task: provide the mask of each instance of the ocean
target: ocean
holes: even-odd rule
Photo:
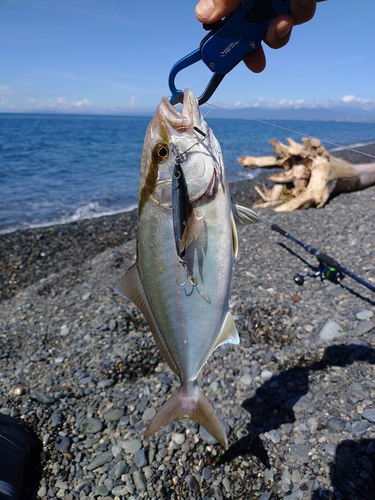
[[[0,234],[30,227],[46,226],[117,213],[133,209],[137,206],[140,161],[145,132],[151,117],[21,114],[0,114]],[[272,137],[284,141],[289,136],[300,142],[301,137],[307,134],[330,142],[323,144],[329,149],[352,147],[375,142],[375,123],[287,121],[275,121],[268,123],[243,119],[226,119],[212,118],[208,115],[206,119],[221,144],[229,182],[257,176],[258,170],[245,170],[235,158],[245,155],[255,156],[273,154],[269,141]]]

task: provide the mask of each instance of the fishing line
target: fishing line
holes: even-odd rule
[[[211,106],[211,109],[207,112],[205,116],[210,112],[212,108],[216,108],[222,110],[233,113],[233,114],[238,115],[249,121],[254,121],[274,127],[303,136],[311,138],[315,138],[319,139],[323,143],[325,143],[337,147],[344,148],[349,151],[350,151],[375,159],[375,156],[358,150],[353,148],[346,148],[342,145],[307,134],[279,125],[263,120],[252,117],[244,114],[237,110],[228,109],[215,105],[211,103],[207,102],[207,105]]]

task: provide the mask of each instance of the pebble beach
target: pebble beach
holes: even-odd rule
[[[338,195],[323,208],[283,214],[259,209],[265,224],[239,227],[239,256],[234,266],[230,303],[241,340],[240,346],[222,346],[213,353],[199,376],[199,384],[224,424],[230,449],[224,450],[206,431],[190,420],[175,422],[145,441],[143,435],[149,421],[180,383],[165,363],[138,308],[113,292],[116,281],[135,260],[136,211],[56,226],[26,230],[0,235],[0,413],[26,423],[41,445],[25,499],[64,500],[208,499],[374,500],[375,494],[375,294],[348,276],[338,285],[308,277],[302,287],[295,284],[294,275],[309,270],[308,264],[316,266],[316,259],[297,245],[269,228],[275,223],[300,240],[332,256],[337,262],[375,286],[375,185],[366,190]],[[233,202],[251,206],[258,196],[253,188],[269,176],[269,170],[255,179],[230,184]],[[345,149],[334,154],[357,164],[375,160]],[[375,156],[375,145],[355,148]]]

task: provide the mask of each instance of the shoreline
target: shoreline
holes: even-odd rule
[[[137,208],[130,211],[89,219],[84,219],[64,224],[19,230],[13,232],[0,235],[0,266],[2,278],[0,282],[0,301],[11,298],[22,289],[51,274],[68,268],[72,269],[105,250],[110,248],[114,248],[136,237]],[[262,169],[260,174],[254,178],[230,183],[231,196],[233,201],[251,208],[258,196],[253,186],[267,183],[270,172],[281,171],[277,168]],[[368,163],[373,159],[350,150],[341,150],[334,155],[353,163]],[[368,154],[375,156],[375,143],[359,148]]]

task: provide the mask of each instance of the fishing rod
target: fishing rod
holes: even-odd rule
[[[304,283],[304,278],[307,276],[316,277],[320,276],[322,280],[326,279],[335,284],[339,284],[346,275],[350,276],[351,278],[365,286],[373,292],[375,292],[375,287],[360,277],[342,266],[330,256],[302,242],[275,224],[272,224],[271,229],[288,238],[304,248],[308,252],[316,257],[319,263],[319,267],[312,267],[315,271],[314,275],[311,276],[308,272],[303,274],[297,274],[294,276],[294,280],[297,284],[302,286]]]

